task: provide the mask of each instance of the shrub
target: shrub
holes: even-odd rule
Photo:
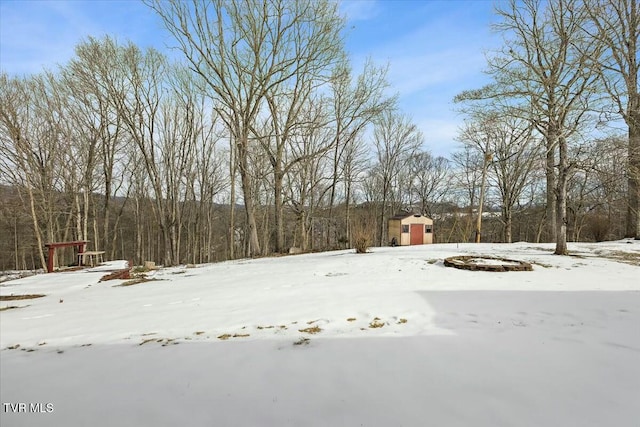
[[[369,242],[368,238],[364,237],[357,237],[359,238],[355,238],[354,244],[355,250],[356,248],[356,253],[366,253],[370,245]]]
[[[366,227],[363,223],[359,223],[353,227],[352,232],[353,246],[358,254],[367,253],[367,252],[371,244],[371,239],[368,231]]]
[[[597,242],[601,242],[606,240],[609,230],[610,223],[609,219],[605,216],[600,214],[596,214],[588,218],[587,223],[587,229],[592,238]]]

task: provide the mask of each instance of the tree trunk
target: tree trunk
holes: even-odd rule
[[[628,198],[627,221],[627,228],[626,233],[627,237],[634,237],[640,240],[640,94],[632,105],[630,100],[630,112],[629,129],[628,133],[629,137],[628,148]]]
[[[503,209],[504,233],[504,243],[512,243],[512,213],[511,209],[505,206]]]
[[[245,207],[245,212],[247,224],[249,231],[249,238],[245,256],[250,257],[260,254],[260,245],[257,230],[257,226],[254,209],[254,203],[252,195],[253,194],[251,182],[251,178],[249,173],[247,145],[248,141],[248,137],[244,137],[242,142],[238,146],[239,167],[241,178],[241,182]]]
[[[275,242],[275,253],[282,253],[284,249],[283,208],[282,186],[283,187],[283,173],[277,166],[274,171],[274,225],[276,237]]]
[[[567,143],[561,138],[558,145],[559,151],[559,161],[556,193],[557,197],[557,219],[556,225],[557,229],[556,240],[556,248],[554,254],[559,255],[568,255],[567,244],[567,184],[569,175],[567,155]]]
[[[545,170],[546,178],[546,210],[545,214],[547,223],[548,237],[545,241],[552,241],[553,237],[557,235],[556,208],[556,196],[555,191],[556,187],[555,164],[555,141],[553,136],[548,136],[547,141],[546,166]]]
[[[379,223],[378,227],[379,231],[379,246],[384,246],[383,242],[384,236],[384,219],[386,214],[387,194],[388,190],[386,182],[383,185],[383,190],[382,205],[379,219]]]
[[[350,214],[351,206],[350,202],[351,198],[351,180],[347,179],[345,182],[346,189],[345,190],[345,223],[346,230],[345,231],[345,238],[347,245],[351,246],[352,231]]]
[[[483,207],[485,192],[486,181],[487,173],[488,166],[491,159],[491,154],[484,152],[483,167],[481,181],[480,193],[479,197],[477,217],[474,243],[481,243],[481,233],[482,219]]]
[[[233,142],[230,145],[230,163],[229,167],[230,171],[230,201],[229,224],[229,244],[228,248],[229,254],[229,259],[233,260],[235,257],[235,214],[236,192],[236,167]]]
[[[34,229],[34,233],[37,241],[38,249],[38,253],[42,269],[47,270],[47,262],[44,255],[42,236],[40,228],[38,221],[38,216],[35,209],[35,202],[33,192],[31,188],[27,184],[27,188],[30,204],[30,210]]]

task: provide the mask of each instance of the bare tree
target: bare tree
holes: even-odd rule
[[[195,102],[199,104],[195,110],[197,114],[193,117],[194,163],[190,173],[193,176],[186,180],[189,185],[187,190],[194,205],[192,209],[193,218],[192,223],[193,228],[188,231],[187,257],[194,263],[210,262],[214,259],[215,246],[214,241],[215,231],[214,220],[215,216],[214,207],[214,202],[217,196],[228,188],[228,177],[225,173],[224,157],[221,149],[218,144],[224,134],[217,128],[216,113],[207,114],[206,101],[202,96],[198,96],[195,90],[191,94],[196,97]]]
[[[302,62],[318,67],[326,64],[322,58],[327,47],[327,36],[337,35],[343,21],[337,16],[337,4],[326,1],[298,0],[294,1],[276,0],[247,0],[232,2],[221,0],[208,1],[196,0],[189,2],[174,0],[169,1],[149,0],[148,4],[157,12],[185,55],[195,73],[201,78],[203,88],[220,104],[219,115],[225,121],[235,145],[235,155],[241,179],[249,237],[247,255],[259,254],[260,250],[251,185],[249,157],[249,146],[252,141],[252,129],[256,128],[256,120],[263,108],[265,95],[272,90],[296,79]]]
[[[566,235],[567,228],[566,205],[566,186],[571,173],[569,146],[571,139],[584,124],[594,94],[598,92],[596,81],[597,60],[602,50],[602,44],[584,34],[582,28],[588,17],[579,0],[555,0],[544,3],[538,0],[510,1],[506,6],[497,8],[497,12],[502,20],[495,28],[509,38],[507,44],[499,53],[489,60],[489,70],[496,82],[478,91],[465,92],[456,97],[456,101],[483,100],[502,100],[531,121],[539,133],[543,135],[547,156],[547,209],[549,218],[556,218],[549,226],[555,230],[556,254],[567,254]]]
[[[441,156],[433,157],[429,151],[420,151],[410,158],[410,169],[412,178],[411,183],[412,192],[419,201],[420,211],[433,219],[435,212],[434,208],[436,204],[440,203],[448,192],[451,179],[449,160]]]
[[[638,73],[640,69],[639,49],[640,25],[640,7],[637,0],[585,0],[584,5],[589,15],[590,20],[584,27],[587,34],[606,46],[600,59],[599,74],[602,82],[613,104],[613,112],[622,117],[628,128],[628,199],[626,236],[640,239],[640,90],[638,86]]]
[[[332,233],[327,229],[327,244],[331,246],[330,242],[331,238],[336,238],[337,230],[334,213],[335,206],[339,199],[338,194],[342,189],[345,205],[345,240],[349,240],[350,212],[353,181],[359,170],[362,145],[359,139],[364,131],[382,112],[393,108],[396,101],[396,96],[387,96],[385,92],[389,85],[387,78],[388,66],[377,66],[369,59],[365,62],[362,72],[355,77],[348,59],[345,55],[335,68],[330,82],[331,92],[331,109],[334,134],[331,162],[332,171],[330,184],[327,188],[329,193],[328,210],[328,219]]]
[[[319,87],[326,84],[330,77],[332,68],[341,56],[343,46],[339,34],[342,23],[333,9],[320,9],[315,21],[308,29],[306,25],[299,25],[292,27],[292,45],[284,48],[295,48],[298,53],[293,60],[290,73],[292,78],[277,85],[272,85],[265,91],[265,99],[270,117],[269,126],[270,132],[266,135],[257,135],[268,158],[273,172],[275,245],[275,252],[284,251],[283,212],[283,178],[297,162],[304,161],[305,157],[293,155],[291,147],[299,143],[295,133],[302,133],[301,127],[322,126],[328,124],[317,121],[322,115],[311,119],[304,111],[309,103],[322,102],[316,93]],[[329,150],[331,145],[327,144],[303,156],[318,156]]]
[[[376,152],[376,160],[381,182],[381,206],[380,215],[378,220],[379,240],[380,245],[384,245],[387,208],[387,202],[392,196],[393,186],[403,169],[408,169],[409,160],[415,153],[423,142],[423,137],[421,133],[408,117],[394,112],[387,111],[375,122],[373,140]]]
[[[127,140],[121,116],[117,112],[109,88],[118,88],[121,92],[125,84],[125,76],[118,64],[117,43],[109,37],[99,40],[91,37],[76,47],[76,55],[61,71],[62,80],[74,99],[78,111],[75,116],[67,118],[81,128],[84,140],[94,141],[93,151],[99,175],[95,177],[96,190],[101,192],[103,196],[100,208],[102,222],[101,233],[102,249],[111,253],[112,258],[115,254],[117,233],[114,231],[122,217],[123,209],[118,209],[113,230],[111,222],[111,213],[114,199],[120,192],[124,183],[123,177],[125,166],[128,160],[123,151]],[[97,228],[93,238],[98,239]]]
[[[460,140],[478,150],[484,160],[483,177],[486,173],[488,168],[491,173],[489,179],[494,182],[500,196],[502,220],[504,227],[504,242],[511,243],[512,233],[513,208],[521,197],[524,190],[528,185],[541,154],[540,144],[532,137],[532,126],[528,121],[496,112],[487,112],[477,117],[474,122],[467,122],[460,136]],[[481,218],[481,206],[483,202],[481,195],[479,205],[478,218]],[[481,234],[479,227],[477,227],[477,235]]]
[[[168,87],[167,82],[168,72],[166,58],[158,52],[152,49],[142,52],[133,44],[117,48],[118,63],[127,82],[123,87],[109,86],[110,94],[132,140],[139,150],[153,193],[153,214],[160,228],[162,239],[162,262],[167,265],[177,264],[177,233],[178,221],[176,209],[176,195],[186,159],[190,156],[191,145],[185,145],[183,140],[174,140],[183,136],[173,133],[180,124],[179,120],[173,120],[172,113],[178,109],[168,101],[163,102],[163,90]]]
[[[16,187],[26,193],[41,266],[46,269],[46,261],[43,250],[44,241],[54,241],[58,230],[57,222],[60,215],[66,213],[58,205],[57,195],[61,188],[60,174],[62,167],[59,147],[61,114],[52,92],[56,92],[54,75],[49,72],[27,78],[10,78],[5,74],[0,75],[0,141],[3,155],[1,165],[3,175],[9,178]]]
[[[333,147],[333,140],[332,129],[328,126],[318,126],[314,123],[326,123],[328,119],[326,103],[322,97],[317,102],[309,103],[304,110],[302,123],[310,123],[310,126],[302,126],[296,134],[296,144],[291,144],[291,157],[301,160],[293,163],[286,177],[287,200],[296,218],[296,231],[294,235],[294,245],[305,251],[313,248],[314,241],[311,237],[311,232],[314,216],[317,209],[322,203],[324,190],[328,187],[326,183],[328,179],[326,147]],[[322,155],[315,155],[318,153],[325,153]]]
[[[471,240],[473,224],[474,207],[478,204],[479,192],[483,163],[483,156],[481,152],[468,144],[464,144],[461,148],[453,153],[452,158],[452,191],[453,195],[452,199],[459,208],[464,210],[461,212],[455,212],[451,229],[450,234],[446,241],[467,241]]]

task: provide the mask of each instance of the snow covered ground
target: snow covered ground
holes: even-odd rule
[[[373,249],[365,255],[344,251],[227,262],[204,266],[161,269],[148,274],[153,280],[125,287],[122,280],[98,282],[107,270],[122,266],[120,261],[91,271],[42,274],[1,283],[0,296],[41,294],[40,298],[1,301],[0,306],[0,425],[5,426],[203,426],[640,426],[640,241],[622,241],[570,245],[571,257],[552,256],[552,244],[458,244]],[[443,258],[456,255],[487,255],[534,263],[532,272],[473,272],[444,267]]]

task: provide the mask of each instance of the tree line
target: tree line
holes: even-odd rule
[[[618,238],[638,235],[638,109],[637,6],[633,0],[571,0],[510,2],[497,10],[497,30],[505,34],[505,48],[487,57],[493,84],[459,94],[455,99],[466,118],[451,158],[435,157],[424,146],[423,134],[399,106],[387,79],[387,68],[370,60],[354,71],[344,47],[345,23],[334,2],[309,0],[179,1],[148,1],[184,55],[174,63],[159,51],[106,37],[81,41],[72,59],[56,69],[21,77],[0,73],[0,191],[1,269],[45,266],[45,242],[89,239],[91,249],[105,250],[108,257],[169,264],[205,262],[286,252],[292,246],[304,251],[351,247],[355,239],[365,237],[374,245],[386,245],[386,219],[400,210],[421,212],[436,219],[436,238],[439,242],[536,240],[557,242],[556,253],[566,253],[566,240]],[[618,118],[628,127],[628,135],[600,130]],[[73,262],[72,255],[61,253],[58,264]]]

